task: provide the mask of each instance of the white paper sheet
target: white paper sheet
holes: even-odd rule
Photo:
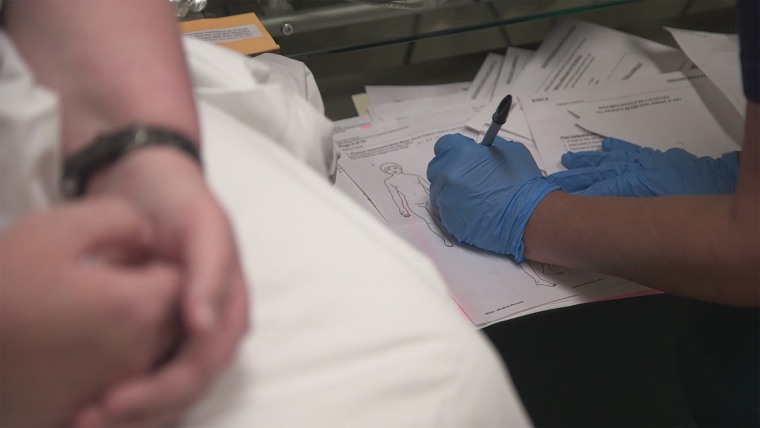
[[[525,52],[514,52],[527,62],[509,89],[514,95],[521,95],[513,99],[513,110],[498,136],[527,144],[536,142],[526,119],[522,103],[530,99],[540,99],[545,95],[572,90],[589,90],[598,85],[610,82],[622,82],[679,70],[692,68],[692,62],[679,50],[629,34],[591,23],[568,18],[553,29],[536,52],[528,57]],[[491,120],[490,116],[499,102],[495,100],[485,106],[467,123],[468,127],[478,132],[485,132]]]
[[[525,114],[548,174],[564,169],[560,163],[561,155],[567,151],[598,150],[603,136],[612,136],[638,144],[663,150],[679,146],[698,156],[717,156],[723,153],[739,149],[742,141],[742,120],[728,101],[703,73],[697,71],[687,74],[678,72],[602,86],[593,91],[584,89],[538,97],[532,96],[521,97]]]
[[[481,101],[485,104],[490,102],[497,82],[504,58],[504,55],[493,53],[489,53],[486,57],[484,61],[472,82],[469,86],[467,92],[468,99],[475,101]]]
[[[499,54],[489,53],[482,64],[473,81],[468,83],[466,91],[451,91],[452,87],[405,86],[409,95],[405,97],[400,97],[397,89],[379,89],[386,92],[379,96],[380,99],[395,98],[399,101],[380,103],[371,103],[367,110],[374,123],[382,124],[411,119],[423,115],[459,106],[463,115],[466,114],[471,117],[490,101],[504,56]],[[425,98],[425,94],[440,92],[442,88],[451,92],[444,94]],[[369,86],[364,88],[369,93],[371,89],[377,93],[378,87]]]
[[[596,293],[607,288],[616,294],[624,291],[644,289],[620,279],[598,274],[578,272],[561,267],[529,262],[518,265],[507,258],[459,244],[443,231],[429,205],[429,184],[426,178],[427,165],[433,156],[433,145],[442,134],[464,131],[465,118],[458,116],[455,108],[447,114],[441,113],[413,122],[368,127],[354,126],[344,127],[340,121],[335,124],[344,131],[335,136],[335,142],[341,153],[340,165],[345,173],[361,190],[360,195],[369,199],[382,218],[391,228],[432,259],[446,279],[452,296],[476,325],[481,327],[504,319],[539,310],[548,303],[557,302],[553,307],[564,306],[583,301],[579,296],[587,292]],[[626,289],[610,288],[625,283]]]
[[[484,107],[472,118],[467,122],[467,126],[472,129],[477,131],[484,132],[490,124],[492,115],[503,97],[512,92],[514,82],[518,79],[534,52],[530,50],[511,47],[507,49],[498,77],[491,102]],[[530,135],[516,135],[521,140],[516,140],[524,143],[526,139],[530,140]],[[519,111],[521,107],[515,103],[512,108]],[[507,126],[503,129],[506,133],[509,127]],[[506,136],[502,136],[505,138],[515,139]]]
[[[504,96],[512,92],[513,85],[520,75],[533,54],[533,51],[509,47],[506,52],[494,91],[494,96],[489,104],[481,107],[466,124],[467,128],[479,134],[478,141],[482,138],[491,122],[491,117]],[[544,170],[540,154],[530,134],[529,128],[525,122],[520,103],[517,98],[513,98],[513,102],[507,124],[500,129],[498,135],[502,138],[522,143],[529,149],[539,167]],[[523,122],[516,125],[514,121]]]
[[[515,83],[515,91],[519,94],[548,94],[556,91],[595,86],[608,81],[620,82],[636,78],[689,69],[693,66],[684,53],[679,50],[639,37],[595,24],[574,19],[566,19],[553,29],[532,57]]]
[[[672,35],[680,47],[693,63],[703,71],[723,93],[737,110],[743,118],[746,113],[746,99],[743,92],[741,69],[739,55],[738,37],[734,34],[725,34],[694,31],[665,27]]]
[[[364,87],[369,101],[370,106],[382,104],[401,102],[425,98],[431,98],[449,95],[456,93],[466,92],[471,82],[468,81],[464,82],[459,82],[435,85],[368,85]]]
[[[357,186],[343,169],[339,162],[336,173],[336,177],[334,186],[360,205],[373,215],[381,218],[378,211],[364,192]],[[371,119],[367,116],[359,116],[342,120],[336,123],[333,129],[333,136],[338,138],[342,135],[358,128],[368,128],[372,126]]]
[[[511,92],[513,85],[524,69],[527,63],[533,55],[534,51],[526,49],[517,48],[513,47],[509,47],[506,51],[493,93],[492,100],[498,102],[505,96]]]
[[[388,123],[415,118],[414,117],[441,110],[447,110],[453,107],[460,107],[463,113],[470,117],[483,105],[482,101],[470,101],[466,98],[466,94],[462,92],[452,93],[452,94],[429,98],[416,99],[392,103],[373,105],[367,109],[374,123]]]

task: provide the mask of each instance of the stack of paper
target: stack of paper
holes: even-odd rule
[[[739,148],[742,136],[741,104],[735,101],[736,73],[720,73],[718,86],[693,64],[708,63],[717,50],[725,61],[727,36],[671,30],[680,42],[692,36],[715,40],[720,49],[703,49],[689,58],[680,50],[586,22],[568,19],[558,25],[535,52],[510,47],[504,55],[489,54],[473,81],[438,86],[388,87],[368,86],[366,90],[367,114],[337,122],[333,138],[341,154],[337,186],[380,218],[405,239],[432,258],[447,281],[451,295],[478,327],[538,311],[592,301],[653,292],[645,287],[618,278],[533,262],[514,264],[510,259],[457,243],[441,227],[429,204],[429,184],[426,178],[427,163],[433,158],[433,144],[445,133],[461,133],[479,140],[486,131],[497,103],[508,93],[513,95],[513,109],[499,136],[525,144],[531,151],[540,167],[548,174],[562,169],[559,158],[567,150],[597,150],[604,136],[612,136],[655,148],[683,147],[698,155],[716,155]]]

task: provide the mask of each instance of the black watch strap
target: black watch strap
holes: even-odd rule
[[[199,151],[191,141],[179,133],[163,128],[148,126],[137,124],[133,124],[109,134],[100,135],[89,145],[66,160],[64,164],[61,185],[62,192],[68,197],[79,197],[85,192],[89,179],[99,170],[113,163],[128,153],[135,149],[159,145],[174,147],[186,153],[200,165],[201,161]]]

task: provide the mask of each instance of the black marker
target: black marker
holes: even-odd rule
[[[487,131],[481,143],[482,145],[491,146],[498,133],[502,126],[506,122],[512,103],[512,95],[506,95],[506,97],[501,101],[492,117],[492,122]]]

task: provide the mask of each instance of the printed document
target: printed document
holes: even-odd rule
[[[436,97],[448,95],[455,93],[466,92],[471,82],[468,81],[464,82],[459,82],[435,85],[368,85],[364,87],[371,107],[381,104],[395,103],[419,99]]]
[[[490,102],[504,57],[504,55],[489,52],[474,79],[463,88],[460,84],[431,86],[423,85],[419,86],[373,87],[365,87],[370,101],[368,111],[374,123],[388,123],[410,119],[437,111],[459,106],[463,115],[470,118],[484,106]],[[374,100],[386,100],[392,98],[392,102],[379,103]],[[404,97],[399,94],[402,89],[409,95]],[[413,94],[417,96],[409,98]]]
[[[472,82],[426,87],[368,87],[370,115],[337,122],[333,138],[341,154],[336,185],[389,227],[432,259],[448,283],[450,294],[477,327],[539,311],[614,297],[654,293],[651,289],[618,278],[539,263],[515,264],[511,259],[460,244],[442,228],[436,211],[430,207],[426,172],[437,138],[448,133],[461,133],[478,141],[489,125],[495,107],[507,92],[514,96],[509,118],[499,135],[525,144],[545,173],[559,172],[561,155],[567,151],[598,150],[603,137],[611,136],[662,150],[680,146],[695,154],[716,156],[739,148],[744,133],[738,104],[729,102],[737,84],[734,70],[712,70],[730,53],[732,38],[670,29],[688,56],[679,50],[588,22],[566,19],[555,28],[536,52],[509,47],[504,55],[489,54]],[[697,62],[704,70],[693,68]]]
[[[677,72],[628,82],[605,85],[594,90],[581,90],[545,96],[520,96],[524,112],[547,172],[551,173],[564,169],[560,162],[562,154],[569,151],[599,150],[603,137],[611,136],[637,144],[662,150],[679,147],[699,156],[716,156],[739,149],[743,136],[742,118],[728,101],[709,79],[698,70],[687,74]]]
[[[443,230],[436,213],[429,205],[429,183],[426,176],[427,165],[433,156],[433,146],[439,137],[448,133],[466,132],[463,126],[468,117],[463,117],[456,108],[445,112],[441,111],[423,119],[419,117],[413,122],[366,126],[361,124],[361,120],[351,119],[349,123],[336,122],[338,131],[334,136],[334,142],[341,152],[339,180],[342,187],[354,183],[360,190],[347,192],[366,208],[371,210],[393,230],[432,259],[447,282],[451,295],[476,326],[482,327],[498,321],[553,307],[563,306],[583,301],[585,295],[600,298],[648,289],[620,279],[600,274],[574,271],[563,267],[534,262],[515,264],[511,259],[458,243]]]
[[[512,93],[514,89],[514,83],[519,77],[533,54],[533,51],[509,47],[506,52],[494,91],[491,102],[476,113],[466,124],[468,128],[484,134],[490,124],[493,113],[502,99],[508,94]],[[527,125],[515,126],[515,121],[512,116],[520,117],[522,108],[517,100],[513,98],[513,103],[507,124],[499,132],[499,137],[520,142],[528,146],[534,146],[532,138],[529,133]],[[534,153],[535,158],[538,153]]]
[[[513,113],[500,133],[502,137],[525,143],[527,137],[532,142],[533,138],[522,113],[522,103],[527,95],[546,95],[574,89],[589,90],[598,85],[608,82],[623,82],[637,78],[653,76],[668,72],[691,69],[693,63],[680,50],[629,34],[588,22],[571,19],[565,19],[551,31],[535,53],[530,56],[519,75],[509,88],[513,95],[524,95],[513,101]],[[467,123],[468,127],[483,133],[490,122],[490,114],[495,110],[498,100],[494,100]],[[510,55],[511,47],[506,53]]]
[[[595,24],[573,19],[566,19],[553,29],[532,57],[515,83],[515,90],[520,94],[544,94],[576,88],[588,88],[608,81],[620,82],[640,77],[690,69],[692,65],[684,53],[679,50],[639,37]]]
[[[504,57],[504,55],[493,53],[489,53],[480,68],[473,81],[468,87],[467,98],[473,101],[479,101],[485,104],[489,102],[492,98]]]
[[[741,69],[739,55],[738,37],[734,34],[725,34],[694,31],[671,28],[666,27],[683,51],[696,66],[706,74],[731,102],[742,117],[745,115],[746,101],[743,91]]]

